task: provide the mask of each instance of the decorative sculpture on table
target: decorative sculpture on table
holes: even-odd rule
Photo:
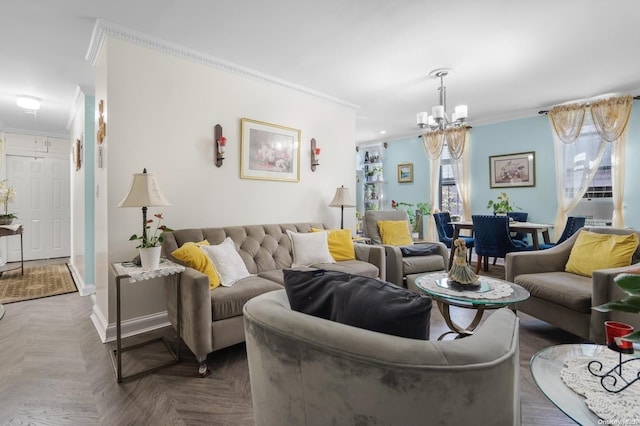
[[[467,250],[465,240],[460,237],[453,242],[455,254],[453,263],[448,273],[448,278],[455,283],[465,285],[476,285],[478,280],[478,274],[477,276],[467,262]]]

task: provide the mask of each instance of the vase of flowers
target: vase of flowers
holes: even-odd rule
[[[16,214],[8,213],[8,206],[10,202],[14,201],[16,193],[15,189],[11,186],[9,186],[7,180],[5,179],[0,182],[0,199],[2,203],[3,209],[3,214],[0,214],[0,225],[7,225],[12,223],[13,219],[17,218]]]
[[[135,248],[139,248],[141,266],[145,270],[154,270],[158,268],[161,255],[161,245],[163,241],[163,233],[167,231],[171,231],[173,230],[159,223],[163,220],[162,214],[156,214],[153,216],[157,219],[148,219],[144,225],[144,231],[142,235],[133,234],[129,239],[130,241],[139,240],[139,245]],[[151,230],[153,222],[155,225],[155,229]]]

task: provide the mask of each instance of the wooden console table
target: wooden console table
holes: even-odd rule
[[[24,275],[24,262],[23,239],[23,225],[0,225],[0,238],[9,236],[18,235],[20,236],[20,252],[21,256],[20,265],[16,262],[11,262],[11,264],[6,264],[0,267],[0,273],[21,268],[21,275]]]

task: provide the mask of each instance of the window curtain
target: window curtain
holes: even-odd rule
[[[469,136],[468,131],[464,128],[453,128],[445,130],[445,136],[451,156],[452,166],[457,189],[462,203],[462,220],[471,220],[470,185],[470,179],[469,175],[470,165],[470,156],[469,149],[465,149],[469,144]]]
[[[624,193],[624,173],[625,169],[624,158],[628,125],[633,100],[631,96],[598,100],[591,105],[583,104],[562,105],[552,108],[549,113],[554,141],[554,145],[558,208],[554,226],[554,237],[558,239],[566,222],[568,212],[575,207],[584,195],[599,168],[605,149],[605,143],[612,143],[612,187],[614,208],[613,227],[624,227],[622,204]],[[592,127],[596,130],[592,132],[583,130]]]
[[[440,132],[431,132],[423,135],[423,143],[425,151],[429,160],[430,168],[430,195],[429,202],[432,207],[439,205],[439,185],[440,159],[444,143],[444,134]],[[438,241],[437,231],[434,220],[429,220],[426,238],[429,241]]]

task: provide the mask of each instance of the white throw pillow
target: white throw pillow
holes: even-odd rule
[[[292,267],[302,267],[320,263],[336,263],[330,253],[328,245],[328,232],[322,232],[296,233],[287,229],[287,233],[292,242],[293,262]]]
[[[250,275],[241,257],[237,251],[235,244],[231,238],[227,237],[220,245],[200,246],[200,248],[211,260],[215,267],[216,272],[220,276],[221,286],[229,287],[235,282]]]

